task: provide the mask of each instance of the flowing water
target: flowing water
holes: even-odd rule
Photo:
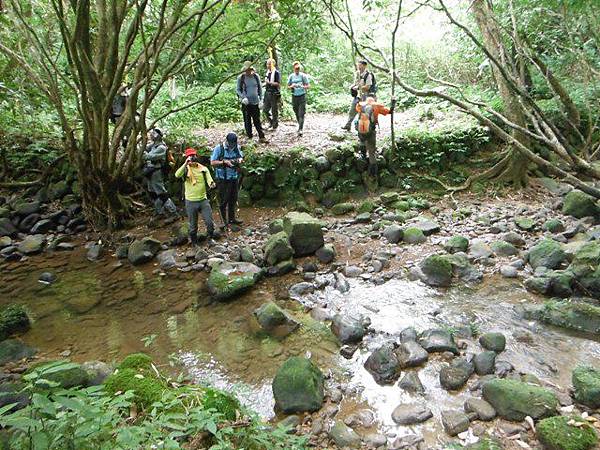
[[[398,427],[391,421],[391,412],[396,406],[412,399],[396,386],[379,386],[362,366],[369,353],[409,325],[420,331],[431,327],[452,326],[460,333],[477,328],[482,331],[498,330],[507,334],[507,350],[497,359],[509,361],[519,371],[533,374],[543,380],[565,388],[569,386],[571,369],[579,362],[600,363],[600,343],[589,337],[524,321],[513,310],[522,302],[542,301],[524,290],[517,281],[488,277],[484,283],[473,288],[432,289],[416,282],[396,278],[377,286],[361,280],[351,280],[351,290],[343,294],[329,287],[296,301],[287,298],[287,288],[300,280],[293,275],[263,281],[252,291],[234,301],[195,308],[195,303],[203,303],[205,273],[185,273],[171,271],[164,275],[152,263],[138,269],[118,262],[112,256],[95,263],[86,261],[84,248],[72,252],[38,256],[19,263],[1,263],[0,304],[18,302],[26,306],[34,322],[31,330],[22,337],[25,342],[40,349],[40,355],[55,358],[67,350],[74,361],[94,360],[115,361],[133,351],[147,351],[168,371],[169,364],[182,368],[196,380],[235,390],[242,400],[266,418],[274,417],[271,380],[280,364],[290,356],[309,354],[325,372],[331,372],[332,378],[347,386],[345,395],[338,417],[343,418],[358,409],[371,408],[379,422],[379,429],[390,435],[405,435],[417,431],[425,435],[428,445],[434,445],[440,428],[438,419],[416,427]],[[339,347],[325,325],[309,317],[306,305],[326,305],[331,311],[370,316],[375,332],[366,337],[364,346],[348,361],[338,354]],[[282,342],[260,334],[252,314],[254,309],[270,299],[287,308],[302,322],[302,327]],[[439,387],[438,374],[443,359],[436,355],[418,373],[426,389],[425,400],[437,419],[442,409],[460,409],[469,392],[449,393]],[[44,285],[36,281],[41,272],[50,270],[59,277],[53,285]],[[479,352],[475,338],[468,338],[468,352]]]

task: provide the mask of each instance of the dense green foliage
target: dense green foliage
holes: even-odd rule
[[[53,373],[72,369],[76,364],[63,362],[59,364],[44,365],[31,370],[24,378],[27,384],[23,391],[30,399],[30,405],[23,409],[11,413],[14,403],[0,409],[0,425],[8,428],[11,448],[43,450],[53,448],[76,449],[90,448],[101,449],[120,449],[145,448],[150,444],[161,449],[179,449],[186,443],[194,440],[205,448],[216,450],[245,448],[251,450],[283,449],[296,450],[305,449],[305,440],[289,434],[283,429],[270,427],[261,422],[253,413],[243,408],[235,398],[218,390],[189,385],[172,388],[164,384],[161,392],[156,395],[146,409],[141,411],[136,406],[139,401],[139,393],[132,390],[111,392],[107,385],[84,388],[62,389],[57,382],[48,381]],[[137,371],[126,367],[119,372],[129,372],[138,383],[145,378],[135,378]]]

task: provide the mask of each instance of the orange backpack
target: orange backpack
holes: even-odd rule
[[[358,120],[356,123],[356,129],[360,135],[368,135],[375,132],[376,125],[374,118],[373,109],[371,105],[366,105],[361,107],[361,112],[359,113]]]

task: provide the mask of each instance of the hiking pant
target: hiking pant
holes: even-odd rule
[[[244,105],[242,103],[242,111],[244,122],[245,131],[248,138],[252,138],[253,134],[252,127],[252,122],[253,122],[258,134],[259,138],[264,138],[265,135],[262,129],[260,118],[260,114],[259,105],[250,105],[252,104]]]
[[[217,180],[217,184],[219,196],[219,204],[221,216],[225,224],[230,223],[235,219],[235,212],[238,193],[238,179],[233,180]]]
[[[301,131],[303,130],[304,121],[306,105],[306,97],[304,94],[299,96],[292,96],[292,102],[293,110],[295,114],[298,124],[298,130]]]
[[[351,105],[348,112],[348,118],[347,122],[345,126],[346,128],[350,128],[354,119],[358,113],[357,114],[356,108],[357,104],[361,101],[365,101],[368,96],[369,96],[373,97],[376,101],[376,97],[375,94],[363,94],[362,96],[358,96],[353,98]]]
[[[370,165],[376,164],[376,132],[373,132],[366,135],[359,134],[359,148],[364,158],[368,155],[368,160]]]
[[[186,212],[188,217],[189,225],[189,233],[192,244],[195,244],[197,240],[198,216],[200,212],[206,227],[207,233],[209,237],[213,235],[214,231],[214,223],[212,215],[212,210],[208,199],[196,201],[185,200],[185,204]]]
[[[274,130],[278,127],[279,103],[280,94],[278,92],[266,91],[264,96],[263,105],[263,112],[268,122]]]
[[[146,176],[147,187],[148,193],[153,203],[156,214],[161,215],[166,212],[171,213],[175,213],[177,209],[175,205],[169,196],[169,194],[164,185],[164,182],[162,170],[159,168],[154,170]]]

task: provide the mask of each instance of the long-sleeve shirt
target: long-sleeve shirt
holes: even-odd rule
[[[254,73],[249,76],[244,73],[239,76],[237,80],[236,90],[237,94],[240,99],[247,98],[249,104],[254,105],[258,105],[262,97],[262,89],[260,81],[258,75]]]
[[[373,112],[373,116],[375,124],[378,124],[378,115],[388,115],[391,110],[383,104],[376,102],[370,102],[372,103],[364,102],[359,102],[356,106],[356,111],[361,114],[363,106],[371,105]]]
[[[207,198],[206,185],[207,184],[210,186],[213,182],[210,172],[207,167],[200,164],[188,164],[186,172],[186,165],[185,163],[175,171],[175,177],[180,178],[186,176],[184,185],[185,193],[185,199],[189,201],[200,201]],[[206,183],[205,182],[204,177],[206,176]]]
[[[166,162],[167,148],[166,144],[163,142],[156,142],[158,143],[153,143],[147,146],[145,151],[143,155],[143,158],[147,165],[155,168],[159,168]]]

